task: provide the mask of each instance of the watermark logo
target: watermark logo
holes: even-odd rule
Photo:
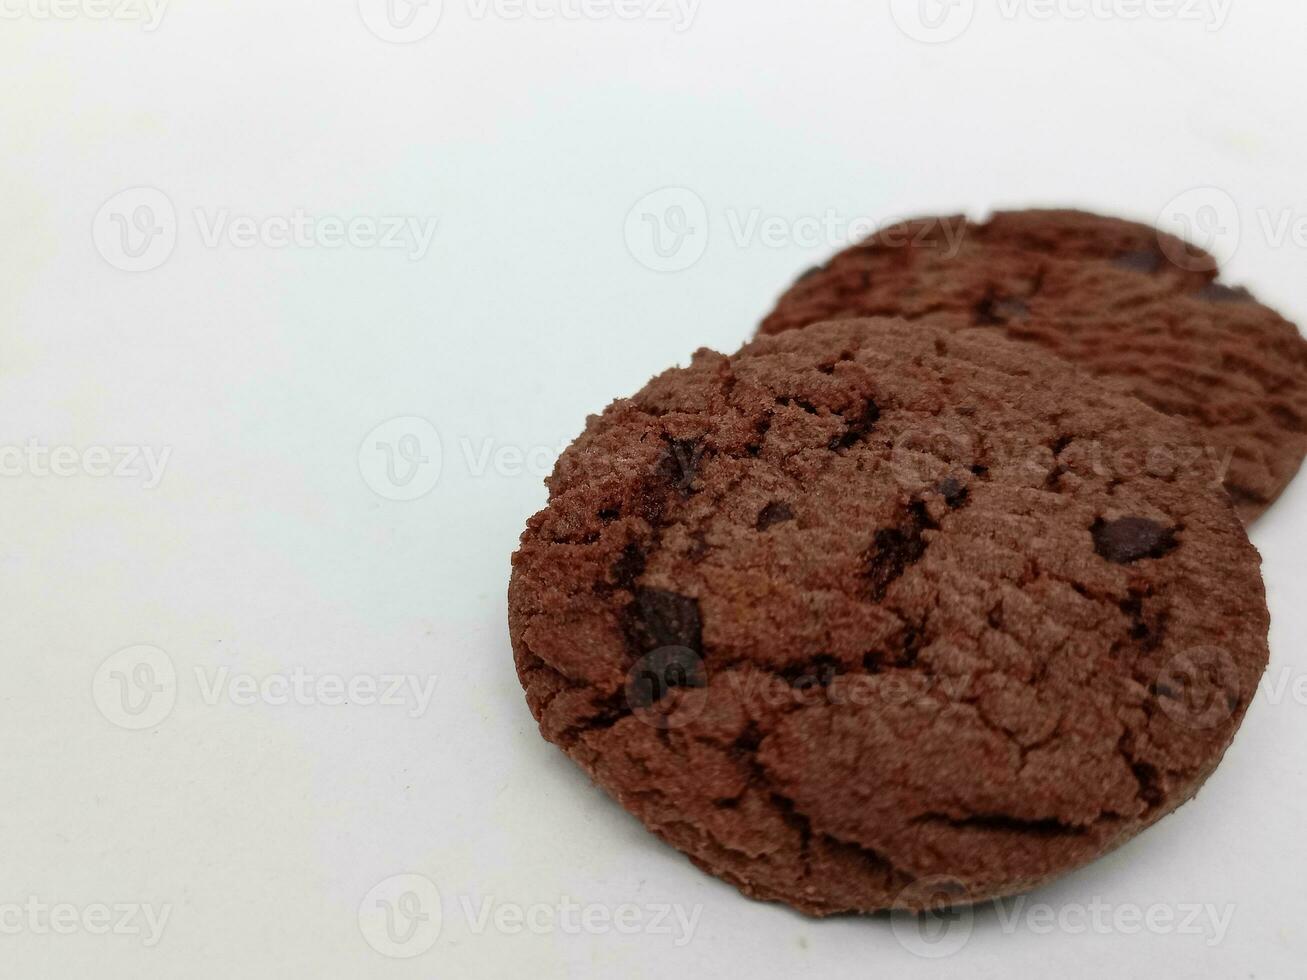
[[[1095,21],[1119,21],[1130,22],[1142,20],[1202,23],[1207,31],[1217,31],[1225,25],[1235,0],[996,0],[1000,17],[1009,20],[1025,17],[1037,21],[1063,20],[1072,22]]]
[[[492,16],[505,21],[535,20],[542,21],[642,21],[670,23],[675,33],[682,33],[691,27],[697,15],[700,0],[467,0],[469,15],[476,20],[484,20]]]
[[[358,908],[359,927],[365,941],[378,953],[396,959],[412,959],[429,951],[444,933],[455,927],[475,937],[493,933],[503,936],[536,935],[594,936],[615,934],[668,937],[678,949],[691,943],[703,912],[702,904],[691,907],[667,903],[609,905],[598,902],[581,903],[566,895],[553,900],[526,903],[490,895],[457,894],[445,909],[441,892],[428,877],[412,873],[391,876],[371,889]]]
[[[671,729],[683,727],[699,717],[707,705],[709,696],[707,670],[701,657],[695,650],[682,646],[666,646],[654,650],[639,658],[628,672],[625,688],[625,696],[634,716],[645,723],[660,729]]]
[[[262,216],[233,214],[229,209],[209,209],[195,208],[193,215],[201,242],[206,248],[215,249],[224,246],[245,250],[256,248],[282,249],[341,249],[405,251],[410,262],[417,262],[426,257],[435,238],[439,222],[438,218],[395,215],[313,215],[301,208],[288,213]]]
[[[1215,947],[1224,941],[1235,912],[1233,904],[1219,906],[1209,903],[1155,903],[1144,906],[1132,903],[1112,904],[1097,896],[1087,903],[1068,903],[1058,906],[1040,902],[1030,902],[1026,895],[1014,898],[994,900],[993,904],[1002,934],[1011,935],[1020,930],[1036,935],[1135,935],[1182,936],[1202,939],[1206,947]]]
[[[465,0],[463,13],[473,21],[497,20],[505,22],[536,21],[583,22],[600,22],[604,21],[661,23],[670,24],[676,34],[689,30],[696,19],[700,0]],[[359,0],[359,11],[365,25],[378,38],[387,42],[401,44],[417,42],[431,35],[439,25],[443,11],[443,0]]]
[[[433,424],[421,417],[404,417],[386,422],[372,431],[361,445],[358,458],[360,472],[369,487],[387,500],[411,500],[423,496],[452,472],[473,479],[532,477],[542,479],[549,476],[556,462],[573,438],[568,435],[551,444],[503,441],[493,436],[448,435],[451,444],[447,452],[443,449],[446,439]]]
[[[93,239],[98,252],[112,267],[129,272],[147,272],[159,268],[174,254],[182,227],[192,221],[200,245],[207,249],[332,250],[346,249],[403,252],[410,262],[419,262],[428,256],[439,227],[438,217],[394,214],[316,214],[299,207],[286,212],[261,215],[234,213],[231,209],[196,207],[180,217],[170,198],[158,189],[141,187],[118,193],[102,206],[93,223]]]
[[[224,700],[237,707],[265,706],[276,707],[292,705],[303,707],[402,707],[408,710],[409,717],[418,718],[425,714],[432,701],[438,681],[435,675],[377,674],[356,674],[348,676],[333,673],[315,674],[300,666],[288,671],[275,672],[259,676],[247,673],[232,673],[226,666],[213,670],[195,667],[195,677],[201,700],[206,706],[214,707]]]
[[[431,35],[439,25],[443,12],[443,0],[358,0],[359,13],[365,25],[377,38],[388,43],[405,44],[417,42]]]
[[[922,43],[935,44],[947,43],[961,36],[970,27],[976,11],[975,0],[890,0],[890,12],[899,30],[912,39]]]
[[[0,20],[62,21],[87,20],[139,23],[144,33],[153,33],[160,26],[170,0],[0,0]]]
[[[1224,190],[1213,187],[1202,187],[1189,190],[1175,197],[1164,206],[1157,223],[1160,230],[1199,247],[1223,264],[1233,259],[1240,245],[1242,228],[1239,208],[1233,197]],[[1178,246],[1174,241],[1164,238],[1160,242],[1168,259],[1178,267],[1195,271],[1205,269],[1208,263],[1201,255],[1196,255]]]
[[[145,490],[153,490],[159,486],[172,453],[172,447],[132,446],[120,445],[110,446],[96,445],[83,448],[66,445],[49,446],[34,436],[21,445],[12,444],[0,445],[0,478],[71,478],[81,476],[96,478],[141,479]]]
[[[1143,475],[1170,480],[1191,476],[1215,487],[1223,484],[1233,456],[1232,450],[1205,445],[1106,443],[1096,439],[1066,437],[1047,444],[1025,440],[1020,434],[996,431],[977,431],[966,421],[951,420],[942,424],[906,429],[894,434],[888,464],[891,473],[902,488],[915,492],[931,490],[946,498],[962,499],[974,482],[967,472],[981,478],[991,469],[1003,469],[1029,479],[1043,478],[1047,487],[1056,488],[1064,476],[1102,481],[1135,479]]]
[[[732,242],[737,248],[744,249],[759,245],[766,248],[777,249],[795,246],[808,249],[840,250],[863,241],[879,230],[877,241],[890,248],[934,250],[946,258],[954,258],[961,249],[967,226],[966,218],[940,218],[909,223],[891,224],[872,216],[843,214],[829,207],[823,213],[790,217],[776,214],[766,215],[758,208],[747,210],[728,208],[725,215]]]
[[[901,893],[900,900],[910,897],[911,904],[924,908],[921,912],[894,911],[891,915],[891,928],[900,945],[916,956],[927,959],[942,959],[956,954],[969,942],[974,928],[974,914],[967,888],[958,880],[945,876],[931,876],[916,881]]]
[[[381,424],[366,436],[358,450],[358,467],[364,481],[375,493],[389,501],[412,502],[430,493],[439,481],[442,469],[442,446],[439,433],[429,420],[418,417],[400,417]]]
[[[699,263],[716,232],[722,232],[733,247],[741,250],[757,248],[838,251],[866,240],[875,233],[877,241],[887,247],[936,251],[945,258],[954,258],[963,246],[967,225],[965,217],[896,222],[869,215],[843,213],[834,208],[796,215],[770,213],[759,207],[732,206],[710,211],[703,198],[692,189],[676,186],[645,195],[626,215],[624,231],[628,251],[641,265],[660,273],[681,272]]]
[[[1240,703],[1239,673],[1228,650],[1213,646],[1201,646],[1184,650],[1169,659],[1154,684],[1156,698],[1164,713],[1178,725],[1195,730],[1208,730],[1226,723],[1234,714]]]
[[[1109,21],[1132,22],[1143,20],[1199,23],[1209,32],[1220,30],[1227,22],[1234,0],[997,0],[992,8],[1003,21],[1025,20],[1042,23],[1060,21],[1076,23],[1088,21],[1105,22]],[[942,44],[957,39],[971,27],[978,8],[975,0],[890,0],[891,15],[900,31],[919,43]]]
[[[22,902],[0,903],[0,935],[11,936],[23,934],[67,936],[82,933],[95,936],[113,935],[140,938],[142,947],[153,948],[160,942],[173,909],[172,904],[155,905],[138,903],[92,903],[82,906],[69,903],[48,903],[34,896],[30,896]]]
[[[1181,239],[1183,243],[1164,237],[1160,241],[1164,253],[1176,266],[1193,271],[1207,271],[1211,264],[1199,251],[1185,247],[1193,244],[1223,264],[1231,261],[1247,237],[1276,250],[1291,248],[1307,251],[1307,213],[1293,206],[1255,206],[1245,200],[1243,207],[1227,190],[1209,186],[1190,189],[1171,199],[1161,211],[1157,223],[1160,230]],[[1227,289],[1217,293],[1232,301],[1237,301],[1242,291]]]
[[[1257,211],[1259,228],[1267,243],[1273,248],[1280,249],[1290,244],[1301,250],[1307,250],[1307,216],[1292,209],[1270,209],[1262,208]]]
[[[438,676],[397,673],[318,673],[301,666],[260,674],[233,671],[229,666],[193,666],[194,690],[185,685],[187,697],[199,697],[193,702],[211,708],[226,704],[236,707],[367,708],[403,709],[413,720],[424,716],[432,704],[438,683]],[[155,647],[143,645],[125,649],[107,658],[97,671],[93,683],[93,697],[101,713],[114,724],[129,730],[151,729],[163,723],[172,712],[184,687],[169,654]]]
[[[111,266],[122,271],[135,273],[151,271],[160,267],[171,257],[176,246],[178,225],[176,211],[169,197],[157,188],[137,187],[125,190],[113,196],[102,205],[93,222],[93,240],[100,254]]]
[[[890,471],[901,487],[915,489],[937,484],[960,467],[971,468],[977,459],[977,449],[971,433],[937,424],[928,427],[907,429],[896,436],[892,443],[889,461]]]
[[[1027,895],[990,900],[974,907],[964,885],[949,877],[934,877],[915,882],[903,891],[901,898],[911,896],[904,904],[929,909],[920,913],[892,912],[892,929],[901,946],[922,959],[940,960],[956,955],[967,946],[974,932],[976,908],[992,908],[1002,935],[1010,936],[1021,932],[1042,936],[1058,933],[1069,935],[1139,935],[1198,937],[1209,948],[1223,943],[1235,913],[1235,906],[1194,903],[1112,904],[1096,896],[1087,903],[1071,902],[1056,906],[1043,902],[1031,902]]]
[[[92,694],[96,705],[105,718],[119,727],[130,730],[141,730],[156,727],[171,714],[176,702],[178,688],[176,671],[171,657],[161,649],[147,645],[138,645],[121,650],[107,658],[100,666],[93,679]]]
[[[1266,672],[1259,686],[1259,692],[1270,705],[1277,706],[1289,700],[1299,706],[1307,706],[1307,674],[1297,673],[1290,667],[1284,667],[1274,673]]]
[[[390,958],[407,959],[419,956],[431,949],[439,939],[443,920],[442,900],[436,885],[424,876],[416,874],[402,874],[390,877],[376,885],[364,898],[358,910],[359,927],[364,939],[375,951]]]
[[[539,936],[559,934],[572,936],[631,935],[669,936],[676,947],[684,947],[692,941],[703,909],[701,904],[690,908],[677,904],[658,903],[642,905],[627,902],[613,907],[602,903],[580,903],[565,895],[556,901],[527,904],[499,900],[490,895],[474,902],[469,895],[459,897],[459,904],[468,932],[480,936],[493,929],[498,934],[510,936],[526,933]]]
[[[646,195],[631,208],[625,220],[624,235],[628,251],[641,264],[654,271],[667,273],[684,271],[697,263],[707,251],[709,236],[709,223],[707,207],[700,195],[685,187],[668,187]]]

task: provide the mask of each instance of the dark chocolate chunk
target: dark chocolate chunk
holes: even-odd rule
[[[1156,273],[1162,266],[1165,257],[1159,252],[1152,250],[1141,250],[1124,253],[1118,256],[1113,260],[1114,264],[1122,268],[1143,273]]]
[[[756,526],[759,531],[764,531],[777,524],[787,522],[794,518],[794,512],[789,505],[781,501],[773,501],[763,508],[757,519]]]
[[[633,631],[643,649],[647,651],[658,647],[679,646],[700,650],[702,643],[702,624],[699,604],[696,599],[665,590],[642,588],[637,591],[630,611]]]
[[[664,699],[671,690],[678,688],[706,688],[708,683],[706,669],[702,658],[695,650],[680,646],[666,646],[652,651],[639,659],[628,674],[626,686],[626,697],[632,708],[646,708]]]
[[[1125,517],[1109,522],[1101,519],[1094,524],[1092,531],[1096,552],[1107,560],[1121,564],[1127,564],[1146,558],[1160,558],[1176,547],[1175,531],[1147,518],[1135,517]]]
[[[1233,287],[1213,281],[1204,286],[1197,294],[1203,300],[1216,303],[1250,303],[1254,301],[1252,294],[1245,287]]]

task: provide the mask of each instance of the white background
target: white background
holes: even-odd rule
[[[1302,647],[1307,482],[1298,484],[1256,528],[1274,617],[1271,675],[1225,764],[1196,801],[1130,846],[999,914],[985,911],[923,959],[888,919],[817,921],[744,899],[650,837],[536,733],[513,672],[504,614],[510,555],[525,519],[545,501],[541,472],[591,413],[702,346],[735,349],[794,275],[845,244],[819,225],[1027,205],[1080,205],[1153,222],[1189,214],[1231,273],[1295,319],[1307,317],[1307,240],[1291,231],[1306,215],[1301,51],[1307,8],[1296,0],[1039,4],[957,0],[925,42],[909,37],[916,0],[701,0],[685,15],[642,0],[626,20],[600,0],[575,20],[576,0],[539,0],[534,12],[449,0],[430,34],[403,44],[368,0],[175,0],[159,21],[99,19],[97,0],[72,0],[51,19],[48,0],[3,0],[0,53],[0,447],[64,447],[59,474],[9,451],[0,503],[0,906],[67,903],[77,920],[60,935],[24,911],[0,917],[0,973],[7,977],[365,978],[632,977],[1290,977],[1307,959],[1303,829],[1307,815],[1307,724]],[[234,675],[292,675],[437,678],[430,705],[245,703],[204,689]],[[569,929],[536,916],[537,931],[476,924],[478,909],[559,908],[565,897],[601,916],[633,902],[643,928],[661,903],[698,916],[692,935]],[[429,249],[279,243],[277,220],[436,219]],[[149,644],[159,693],[141,731],[114,724],[115,668],[145,680],[116,651]],[[412,893],[434,916],[432,891],[440,894],[443,912],[387,957],[377,901]],[[126,902],[169,911],[157,943],[142,923],[96,935],[86,911]],[[103,476],[95,446],[169,452],[162,476]],[[1232,909],[1228,930],[1180,928],[1190,904]],[[1113,927],[1131,908],[1178,921],[1149,930]],[[230,221],[274,222],[238,248]],[[1108,928],[1080,927],[1096,902]],[[1050,930],[1032,904],[1064,915]],[[392,481],[379,442],[397,453]],[[660,256],[649,220],[664,222]]]

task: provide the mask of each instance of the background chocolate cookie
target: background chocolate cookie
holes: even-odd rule
[[[924,219],[890,227],[800,278],[761,325],[761,333],[775,333],[820,321],[853,316],[890,315],[912,319],[938,311],[962,314],[967,325],[990,327],[1011,338],[1036,343],[1118,384],[1158,410],[1185,418],[1200,427],[1228,462],[1226,485],[1246,522],[1260,514],[1295,476],[1307,448],[1307,347],[1295,326],[1242,291],[1218,283],[1216,261],[1195,247],[1142,225],[1073,211],[1031,211],[998,214],[982,225],[961,217]]]
[[[529,521],[513,563],[508,616],[518,672],[540,729],[651,830],[750,896],[783,901],[813,915],[971,901],[1026,889],[1088,862],[1189,799],[1223,756],[1266,666],[1268,618],[1256,554],[1187,427],[1101,385],[1061,359],[952,322],[850,321],[760,338],[730,358],[706,350],[591,420],[550,477],[550,504]]]

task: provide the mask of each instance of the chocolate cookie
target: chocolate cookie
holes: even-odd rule
[[[822,325],[758,339],[730,358],[706,350],[595,417],[557,464],[546,509],[530,519],[513,562],[508,618],[518,673],[539,728],[650,829],[749,896],[781,901],[813,915],[970,902],[1030,888],[1100,856],[1189,799],[1222,758],[1267,663],[1268,617],[1256,554],[1189,427],[1108,389],[1053,355],[957,325],[869,320]]]
[[[829,319],[887,314],[912,319],[936,312],[960,313],[968,326],[984,326],[1011,338],[1036,343],[1115,383],[1153,407],[1195,423],[1228,461],[1225,483],[1246,523],[1273,502],[1299,469],[1307,447],[1307,347],[1295,326],[1241,290],[1218,283],[1216,262],[1200,250],[1142,225],[1067,210],[999,213],[985,224],[973,224],[960,217],[924,219],[890,227],[799,279],[762,324],[761,333],[775,333]]]

